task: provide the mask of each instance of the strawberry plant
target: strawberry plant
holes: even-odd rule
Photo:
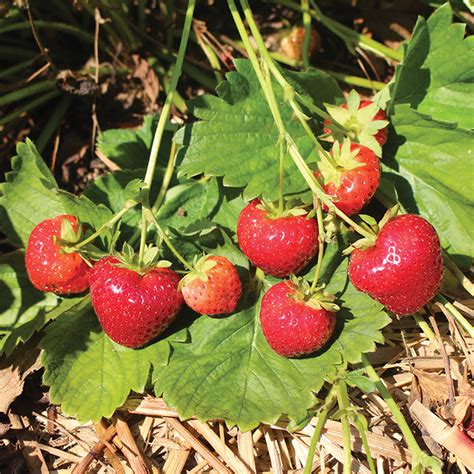
[[[443,257],[458,276],[474,255],[474,244],[468,227],[474,216],[465,159],[472,147],[472,114],[468,114],[468,95],[472,90],[472,37],[463,38],[463,26],[452,23],[450,5],[441,6],[427,21],[419,19],[391,83],[372,100],[363,102],[354,90],[346,99],[334,78],[314,68],[298,74],[276,64],[267,50],[246,0],[227,2],[249,59],[238,59],[214,95],[201,95],[187,105],[196,119],[179,128],[169,122],[170,108],[183,65],[195,4],[190,0],[167,98],[159,117],[147,117],[139,131],[108,130],[99,135],[96,148],[121,169],[97,178],[79,197],[61,190],[30,139],[18,144],[12,167],[0,189],[0,228],[16,251],[0,256],[0,277],[6,296],[1,308],[0,350],[6,354],[41,331],[42,363],[52,402],[60,404],[65,412],[87,422],[109,417],[124,403],[130,392],[154,391],[184,418],[220,419],[246,430],[287,417],[291,427],[303,426],[316,410],[323,421],[337,398],[350,465],[349,420],[363,433],[363,421],[352,414],[347,395],[347,383],[368,391],[377,388],[390,407],[412,451],[414,471],[426,467],[439,472],[438,461],[422,452],[397,406],[364,355],[383,343],[383,329],[394,317],[418,313],[435,297],[472,337],[472,327],[439,292]],[[389,210],[379,226],[374,217],[358,213],[375,196]],[[468,56],[447,69],[445,62],[455,53]],[[317,397],[325,384],[327,389],[324,402]],[[251,43],[244,19],[256,43]],[[323,425],[314,433],[315,444]],[[367,212],[380,213],[369,206]]]

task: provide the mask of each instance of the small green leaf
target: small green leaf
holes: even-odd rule
[[[377,390],[374,382],[364,375],[364,369],[355,370],[348,372],[345,378],[346,383],[352,387],[356,387],[365,393],[369,393],[374,392]]]

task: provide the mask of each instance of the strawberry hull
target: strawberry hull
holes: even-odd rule
[[[442,259],[439,239],[434,228],[424,219],[416,215],[407,214],[391,218],[379,233],[374,246],[363,250],[356,249],[352,253],[349,266],[349,276],[354,286],[360,291],[366,293],[381,303],[389,310],[399,315],[406,315],[415,313],[431,300],[439,290],[442,277]]]
[[[92,305],[104,330],[109,337],[117,343],[130,348],[136,348],[144,345],[163,332],[173,321],[180,310],[183,302],[182,294],[177,290],[180,278],[173,270],[165,268],[155,268],[142,275],[130,269],[114,266],[119,261],[112,257],[106,257],[98,262],[93,268],[90,278],[90,290]]]

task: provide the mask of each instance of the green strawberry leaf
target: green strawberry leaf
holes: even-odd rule
[[[469,166],[466,160],[472,150],[474,134],[470,132],[419,114],[406,105],[396,106],[392,119],[393,131],[385,148],[383,164],[384,178],[395,185],[399,199],[407,211],[423,215],[436,229],[443,246],[459,265],[467,267],[474,256],[474,237],[472,233],[472,223],[474,219],[474,197],[472,191],[472,181],[467,168]]]
[[[56,181],[40,156],[35,146],[28,138],[25,142],[17,144],[17,155],[12,160],[12,171],[6,174],[6,182],[0,184],[0,228],[12,245],[19,247],[26,247],[29,236],[34,227],[43,220],[67,213],[77,216],[84,223],[97,227],[110,218],[110,211],[103,206],[98,206],[84,196],[78,197],[58,189]]]
[[[128,169],[135,170],[138,168],[146,168],[151,147],[159,116],[149,116],[144,117],[143,125],[136,130],[130,129],[110,129],[100,133],[97,142],[97,151],[102,154],[123,169]],[[175,125],[168,123],[165,129],[158,157],[158,172],[165,167],[170,153],[173,134],[176,129]]]
[[[367,393],[376,392],[376,386],[374,382],[366,376],[364,374],[364,369],[358,369],[360,370],[355,370],[348,372],[344,379],[349,386],[359,388],[362,392]]]
[[[182,229],[199,220],[210,217],[214,212],[219,200],[219,191],[218,184],[216,179],[204,179],[200,180],[193,180],[180,184],[169,189],[166,194],[163,204],[156,213],[156,217],[161,226]]]
[[[466,129],[474,128],[474,107],[472,99],[474,91],[474,36],[465,36],[465,25],[461,23],[452,23],[452,9],[447,2],[426,19],[419,17],[411,39],[405,46],[404,60],[396,70],[395,79],[390,87],[391,96],[390,113],[394,113],[394,107],[398,104],[407,104],[423,114],[430,115],[436,120],[453,122]]]
[[[220,83],[217,89],[218,97],[207,95],[192,100],[189,105],[192,112],[200,121],[186,126],[177,133],[175,139],[183,147],[178,154],[178,161],[181,161],[180,172],[186,176],[191,177],[203,174],[211,176],[223,176],[224,186],[244,188],[244,196],[246,200],[260,196],[267,200],[276,200],[278,193],[279,134],[271,113],[249,60],[235,60],[236,71],[226,74],[227,81]],[[292,108],[284,101],[283,90],[276,84],[275,91],[283,120],[289,132],[297,144],[302,155],[308,163],[317,159],[314,145],[299,122],[293,118]],[[300,89],[310,86],[306,93],[311,99],[311,91],[318,90],[318,95],[313,99],[317,102],[334,100],[334,80],[322,72],[292,73],[291,79],[300,78]],[[307,185],[289,155],[285,153],[284,192],[288,195],[300,195],[307,191]]]
[[[334,339],[325,350],[309,357],[297,359],[286,359],[274,353],[268,345],[262,333],[259,321],[261,293],[254,302],[248,295],[239,312],[224,318],[212,318],[203,316],[195,320],[189,328],[191,343],[172,343],[172,352],[169,364],[152,377],[156,379],[155,394],[162,394],[166,402],[177,409],[181,417],[197,416],[201,421],[216,418],[224,419],[229,426],[237,425],[243,430],[254,428],[261,422],[273,423],[285,413],[295,425],[306,419],[309,410],[317,401],[315,395],[325,381],[333,381],[339,369],[350,363],[360,362],[362,353],[375,350],[375,343],[384,341],[380,330],[391,320],[382,310],[381,305],[353,288],[347,278],[347,260],[345,260],[329,280],[328,291],[335,292],[343,309],[338,314],[338,325]]]
[[[0,228],[12,245],[19,247],[25,247],[30,233],[40,221],[64,213],[64,209],[59,201],[56,193],[57,185],[50,171],[44,163],[31,140],[27,139],[25,143],[19,143],[16,150],[18,155],[12,158],[12,171],[6,175],[6,182],[0,185]]]
[[[122,405],[131,391],[143,392],[148,379],[152,360],[156,367],[166,364],[170,355],[170,345],[166,339],[162,339],[142,349],[134,350],[125,348],[114,343],[106,336],[89,304],[85,304],[79,309],[71,310],[48,326],[46,335],[40,343],[43,350],[42,361],[45,368],[43,379],[45,384],[49,385],[51,401],[62,405],[62,409],[67,415],[77,417],[81,422],[98,421],[103,417],[110,417],[118,407]]]
[[[34,288],[30,282],[24,265],[24,253],[20,251],[0,255],[0,353],[4,352],[8,354],[20,343],[28,340],[32,335],[43,327],[49,319],[48,312],[59,304],[59,298],[52,293],[43,293]]]

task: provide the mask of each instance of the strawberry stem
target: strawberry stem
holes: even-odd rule
[[[185,16],[185,20],[175,65],[173,69],[171,80],[165,102],[162,109],[154,137],[144,180],[145,184],[144,191],[144,201],[142,205],[141,236],[140,240],[139,259],[140,264],[143,263],[143,258],[145,249],[147,234],[147,222],[144,210],[149,207],[149,196],[157,161],[157,159],[167,121],[169,117],[178,81],[180,77],[191,28],[196,0],[189,0]]]
[[[413,316],[416,322],[423,333],[430,341],[431,342],[436,343],[436,337],[435,335],[428,324],[425,320],[419,313],[414,313]]]
[[[363,422],[361,420],[365,418],[360,413],[356,413],[356,417],[353,423],[358,431],[363,444],[370,470],[372,474],[377,474],[376,468],[371,452],[366,433],[366,429]],[[365,420],[365,424],[367,423]]]
[[[100,226],[98,230],[82,241],[74,245],[73,248],[77,250],[82,248],[93,241],[101,234],[106,230],[114,226],[125,214],[130,209],[136,206],[139,202],[133,202],[126,206],[121,210],[112,216],[113,217]]]
[[[311,474],[313,461],[315,454],[317,444],[321,436],[322,430],[324,426],[328,416],[329,411],[331,410],[335,402],[335,392],[333,387],[329,392],[325,400],[323,405],[318,414],[318,420],[314,431],[312,436],[307,458],[303,474]]]
[[[351,474],[351,466],[352,462],[351,451],[350,427],[347,410],[350,405],[347,393],[347,388],[346,384],[344,380],[340,379],[338,382],[336,387],[338,404],[339,408],[342,412],[341,415],[341,419],[343,435],[343,449],[344,451],[343,474]]]
[[[445,309],[456,321],[469,335],[472,338],[474,338],[474,329],[472,325],[467,320],[445,297],[440,294],[435,296],[435,300],[444,312]]]
[[[439,460],[435,457],[430,456],[423,452],[417,442],[413,434],[397,404],[375,370],[369,362],[364,354],[362,356],[362,363],[366,372],[369,377],[375,384],[378,390],[391,412],[402,432],[405,438],[407,444],[412,454],[412,472],[423,472],[423,468],[429,468],[435,473],[441,473],[441,465]]]
[[[147,210],[144,214],[147,221],[151,220],[151,221],[155,226],[162,239],[170,250],[178,260],[182,263],[184,267],[191,271],[194,271],[194,267],[187,262],[186,260],[178,251],[174,246],[158,222],[156,218],[151,210]]]
[[[316,197],[316,214],[318,226],[318,239],[319,245],[317,261],[314,278],[311,287],[311,291],[315,290],[317,286],[320,274],[321,267],[324,254],[324,250],[325,234],[323,221],[322,216],[322,212],[320,200]]]

